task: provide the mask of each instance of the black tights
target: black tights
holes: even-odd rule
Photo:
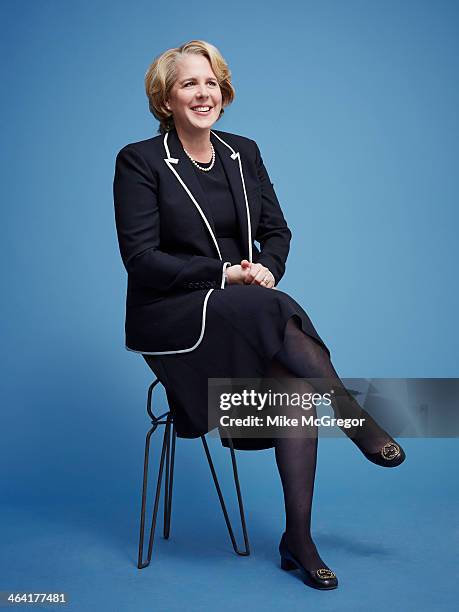
[[[307,569],[314,570],[327,566],[320,557],[311,536],[311,514],[318,446],[317,427],[310,427],[308,437],[275,438],[275,456],[283,488],[286,518],[286,543],[291,551]],[[301,381],[302,391],[329,393],[331,385],[335,392],[333,406],[336,416],[347,418],[360,417],[362,409],[340,380],[325,349],[316,341],[302,331],[293,317],[287,322],[284,344],[271,363],[265,378],[280,379],[284,377],[311,378],[325,380],[314,380],[314,387],[306,381]],[[391,438],[366,414],[364,433],[355,434],[362,446],[371,453]],[[313,406],[307,415],[317,416]]]

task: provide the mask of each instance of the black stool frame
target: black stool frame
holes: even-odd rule
[[[168,540],[170,533],[176,436],[175,426],[170,410],[157,417],[153,414],[151,405],[153,391],[160,380],[156,379],[148,388],[147,411],[153,425],[146,435],[143,478],[142,498],[138,560],[138,569],[143,569],[150,564],[152,552],[164,467],[164,462],[166,462],[164,489],[164,504],[163,537]],[[148,471],[150,444],[151,436],[159,425],[165,425],[153,512],[152,521],[150,530],[147,560],[143,562],[143,551],[145,528],[145,515],[148,480]],[[243,551],[238,548],[216,473],[205,436],[202,434],[201,438],[220,502],[227,527],[234,551],[239,555],[244,556],[250,555],[250,549],[246,526],[242,497],[240,487],[234,447],[231,438],[229,438],[230,449],[234,479],[237,495],[245,549]]]

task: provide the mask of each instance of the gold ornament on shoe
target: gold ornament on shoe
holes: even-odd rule
[[[335,573],[332,571],[326,568],[321,568],[315,571],[318,577],[319,578],[323,580],[334,578],[336,577]]]
[[[399,456],[400,454],[400,448],[397,444],[392,442],[387,442],[381,449],[381,454],[384,460],[392,460]]]

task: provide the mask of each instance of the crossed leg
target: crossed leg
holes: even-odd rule
[[[277,354],[276,358],[294,377],[315,379],[312,384],[316,392],[323,393],[333,391],[332,405],[337,418],[365,418],[364,426],[353,429],[341,429],[351,439],[358,441],[359,448],[370,453],[378,452],[385,443],[392,441],[392,437],[366,412],[344,386],[333,365],[327,352],[320,343],[302,331],[294,317],[287,321],[283,347]]]

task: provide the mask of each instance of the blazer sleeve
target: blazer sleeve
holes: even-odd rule
[[[187,261],[160,250],[160,216],[157,198],[157,179],[141,155],[134,149],[128,145],[119,151],[116,158],[113,191],[116,227],[121,256],[126,270],[136,283],[163,292],[171,292],[184,289],[223,288],[225,283],[224,272],[229,263],[205,256],[193,256]]]
[[[256,142],[254,142],[256,149],[256,163],[258,178],[261,184],[262,190],[262,207],[260,219],[254,238],[260,243],[260,254],[257,261],[268,268],[274,276],[276,284],[280,281],[285,271],[285,266],[289,250],[292,233],[288,227],[275,192],[273,185],[263,162],[259,148]]]

